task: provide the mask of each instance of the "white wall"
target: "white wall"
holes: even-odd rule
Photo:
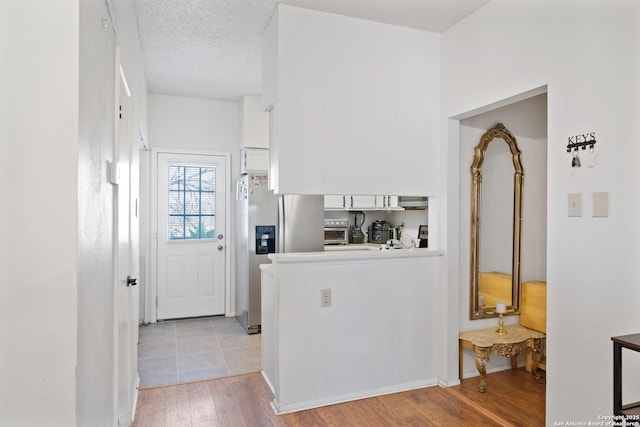
[[[640,254],[637,215],[640,203],[634,196],[640,172],[636,165],[639,148],[635,141],[640,131],[638,123],[640,88],[636,82],[639,69],[640,3],[629,1],[571,1],[555,2],[494,0],[442,35],[442,70],[443,152],[448,170],[444,175],[442,214],[456,221],[459,214],[456,200],[458,196],[459,139],[454,126],[447,119],[548,84],[548,181],[547,240],[548,326],[547,424],[569,420],[592,420],[612,412],[612,336],[637,332],[640,316],[637,303],[640,299],[640,272],[635,267]],[[566,149],[567,137],[589,131],[597,132],[596,167],[572,170]],[[448,251],[448,306],[450,311],[459,307],[457,291],[451,289],[463,284],[454,271],[467,269],[455,254],[466,249],[459,247],[457,232],[451,223],[442,227]],[[591,192],[610,191],[610,217],[591,218]],[[584,217],[567,218],[567,193],[581,192],[585,201]],[[448,377],[455,375],[456,333],[451,329],[446,340]],[[638,382],[630,386],[638,395]]]
[[[274,190],[279,193],[330,194],[385,194],[432,195],[437,192],[438,149],[439,51],[439,35],[431,33],[280,4],[264,36],[263,51],[265,70],[263,106],[270,102],[275,104],[274,134],[271,146],[272,163],[277,165],[277,174],[272,182]]]
[[[107,181],[106,162],[114,160],[115,72],[115,51],[116,41],[112,26],[102,27],[102,19],[108,16],[105,2],[90,1],[80,4],[80,91],[78,161],[78,303],[78,345],[77,385],[78,397],[78,425],[86,425],[113,422],[115,400],[113,391],[115,370],[114,347],[117,340],[114,329],[114,308],[116,304],[113,291],[113,207],[114,187]]]
[[[239,175],[240,167],[239,159],[240,139],[240,103],[236,101],[223,101],[207,99],[183,97],[149,93],[148,100],[149,143],[154,148],[166,148],[190,150],[201,150],[230,152],[232,156],[232,184]]]
[[[436,256],[395,256],[377,251],[370,255],[355,255],[350,259],[324,259],[320,257],[290,257],[286,254],[271,256],[273,264],[261,271],[265,298],[262,302],[264,335],[263,339],[264,369],[267,380],[274,386],[274,408],[278,413],[305,409],[367,397],[433,385],[438,382],[435,357],[439,349],[435,344],[438,328],[436,288],[439,264]],[[331,288],[331,307],[321,307],[318,298],[322,289]]]
[[[78,347],[77,382],[77,426],[114,425],[117,414],[113,412],[116,402],[114,375],[117,365],[114,357],[117,338],[114,328],[115,301],[113,287],[113,205],[114,187],[107,181],[106,162],[113,160],[113,137],[116,75],[115,60],[116,45],[120,46],[120,59],[132,96],[132,119],[134,135],[146,133],[146,82],[143,69],[132,0],[115,1],[117,36],[110,21],[106,3],[100,0],[80,1],[80,34],[79,41],[80,61],[80,76],[76,84],[80,89],[79,123],[77,195],[78,227],[77,235],[78,253],[78,322],[77,335]],[[103,18],[108,24],[103,26]]]
[[[459,258],[460,262],[459,283],[459,314],[460,330],[465,331],[497,326],[497,319],[469,321],[470,252],[471,194],[471,176],[470,167],[473,160],[474,150],[483,134],[497,123],[502,122],[515,137],[521,153],[521,159],[524,171],[521,253],[521,281],[546,280],[547,170],[547,98],[545,93],[510,105],[475,115],[460,121],[459,164],[459,210]],[[466,377],[478,374],[475,365],[475,357],[472,351],[465,351],[464,368]],[[495,356],[486,365],[488,371],[510,368],[510,359]],[[513,194],[513,168],[510,152],[506,162],[511,168],[510,179],[505,183]],[[506,326],[519,323],[519,316],[510,316],[505,319]],[[511,224],[512,214],[508,214],[506,235],[511,242]],[[511,256],[507,261],[509,272],[511,269]],[[483,194],[485,194],[486,180],[483,180]],[[487,172],[483,164],[483,178]],[[483,251],[481,259],[487,256]]]
[[[17,426],[114,425],[113,328],[111,211],[112,190],[106,183],[105,165],[112,153],[115,36],[110,25],[103,27],[103,18],[109,20],[105,2],[100,0],[87,1],[65,0],[53,3],[48,1],[6,2],[2,4],[2,56],[11,60],[3,64],[0,85],[3,100],[12,100],[2,104],[4,152],[0,159],[2,200],[13,202],[2,204],[2,242],[0,254],[2,276],[0,280],[1,352],[0,418],[2,424]],[[129,79],[135,93],[145,93],[144,75],[135,63],[129,67],[139,77]],[[123,51],[130,58],[135,57],[136,32],[123,25],[121,34],[129,34],[131,42]],[[133,6],[129,0],[122,0],[121,5]]]
[[[16,426],[75,426],[76,399],[75,374],[77,359],[77,256],[78,84],[78,0],[63,0],[55,2],[34,0],[29,2],[2,2],[0,6],[1,49],[3,60],[0,80],[2,151],[0,158],[0,235],[0,342],[0,424]]]

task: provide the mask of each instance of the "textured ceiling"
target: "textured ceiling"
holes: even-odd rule
[[[276,4],[280,3],[434,32],[442,32],[491,0],[134,0],[139,27],[140,38],[146,75],[150,91],[156,93],[225,100],[237,99],[242,96],[259,94],[261,90],[261,34],[275,8]]]

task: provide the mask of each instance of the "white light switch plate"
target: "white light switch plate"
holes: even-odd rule
[[[593,217],[608,217],[609,214],[608,210],[609,200],[609,192],[593,192]]]
[[[568,217],[582,217],[582,193],[568,193]]]

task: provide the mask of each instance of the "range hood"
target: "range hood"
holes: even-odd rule
[[[428,205],[428,196],[398,196],[398,205],[406,210],[423,210],[427,209]]]

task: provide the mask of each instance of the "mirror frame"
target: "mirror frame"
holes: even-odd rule
[[[470,320],[497,317],[495,307],[481,308],[479,304],[478,292],[479,288],[479,261],[480,255],[479,251],[480,233],[480,201],[482,177],[482,166],[485,154],[490,142],[497,138],[502,138],[508,145],[511,152],[514,169],[513,239],[512,256],[512,298],[511,305],[507,306],[507,315],[519,314],[520,303],[519,299],[520,291],[520,255],[522,224],[522,200],[524,172],[521,160],[521,152],[518,147],[516,139],[502,123],[498,124],[484,133],[474,151],[474,157],[471,169],[472,180],[471,201],[471,264],[470,309]]]

